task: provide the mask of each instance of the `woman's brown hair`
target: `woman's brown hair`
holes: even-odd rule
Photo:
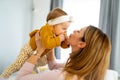
[[[72,75],[77,75],[78,79],[84,78],[82,79],[85,80],[104,80],[104,76],[109,65],[110,56],[111,48],[111,44],[109,39],[107,35],[100,30],[100,29],[90,25],[86,28],[83,38],[84,36],[84,42],[85,40],[86,44],[85,48],[81,49],[78,51],[72,53],[69,58],[63,70],[63,71],[67,72],[65,79],[66,80],[72,80],[70,79],[74,76]]]

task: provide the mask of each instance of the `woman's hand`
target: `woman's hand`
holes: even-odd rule
[[[41,56],[45,49],[43,45],[42,47],[42,44],[40,40],[41,38],[39,34],[39,33],[38,31],[35,35],[35,39],[37,48],[36,51],[37,49],[37,54]]]
[[[36,64],[38,59],[40,58],[42,54],[45,50],[45,49],[42,45],[41,41],[40,40],[40,36],[38,31],[35,35],[35,39],[37,47],[36,52],[35,50],[35,54],[31,55],[29,59],[26,61],[33,64]]]
[[[35,41],[37,46],[41,46],[39,45],[40,43],[40,38],[41,38],[39,34],[39,30],[35,35]]]

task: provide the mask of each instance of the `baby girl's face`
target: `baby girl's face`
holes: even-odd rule
[[[56,35],[59,35],[67,32],[68,27],[70,26],[70,22],[62,22],[64,23],[56,24],[54,27],[54,31]]]

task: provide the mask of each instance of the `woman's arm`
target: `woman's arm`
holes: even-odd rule
[[[39,47],[39,51],[37,47],[36,53],[31,55],[22,67],[19,72],[18,77],[17,75],[17,80],[21,79],[20,78],[29,74],[32,74],[33,69],[38,60],[44,51],[45,49],[41,44],[40,40],[38,40],[40,44],[38,45]]]
[[[52,50],[47,54],[48,66],[50,70],[56,69],[63,68],[65,63],[58,63],[55,57],[54,50],[55,49]]]
[[[41,52],[34,54],[33,53],[30,57],[25,63],[20,70],[17,77],[17,80],[20,80],[22,77],[32,74],[32,72],[37,61],[40,57],[44,50],[44,48],[41,48]]]
[[[26,63],[25,61],[25,63],[20,70],[16,80],[57,80],[59,76],[59,78],[61,78],[60,73],[61,75],[61,71],[59,70],[54,70],[50,71],[52,70],[44,72],[40,74],[32,74],[32,72],[37,61],[40,57],[40,56],[44,50],[44,48],[39,51],[42,51],[36,54],[33,54],[27,61]]]

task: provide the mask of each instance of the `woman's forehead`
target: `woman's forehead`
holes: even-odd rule
[[[85,31],[87,27],[84,27],[79,30],[81,31]]]

